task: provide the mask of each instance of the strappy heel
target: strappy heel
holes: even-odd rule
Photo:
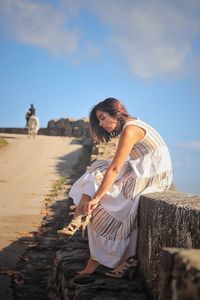
[[[91,218],[91,215],[79,215],[79,216],[72,220],[67,226],[62,229],[57,231],[58,234],[64,234],[72,236],[74,235],[76,231],[82,228],[82,237],[84,237],[84,231],[89,222]]]
[[[119,278],[119,279],[124,277],[125,275],[129,275],[129,279],[132,280],[133,276],[134,273],[137,266],[137,260],[133,257],[131,257],[129,258],[118,266],[118,267],[109,272],[106,272],[105,275],[115,278]]]

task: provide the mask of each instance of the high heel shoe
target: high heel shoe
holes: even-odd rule
[[[129,279],[131,280],[133,276],[133,274],[137,266],[137,261],[134,257],[130,257],[122,263],[116,268],[109,272],[106,272],[105,275],[116,278],[123,278],[124,276],[129,274]]]
[[[82,228],[82,237],[84,237],[84,231],[89,222],[91,218],[91,215],[83,215],[83,214],[73,219],[72,220],[67,226],[62,229],[57,231],[57,233],[62,234],[64,234],[72,236],[76,233],[75,232],[81,228]]]

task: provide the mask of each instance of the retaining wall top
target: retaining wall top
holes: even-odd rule
[[[141,196],[150,199],[151,199],[154,201],[163,201],[173,206],[180,207],[186,207],[191,209],[200,210],[200,195],[196,195],[187,193],[183,193],[178,191],[169,191],[171,190],[161,193],[153,193],[146,195]]]

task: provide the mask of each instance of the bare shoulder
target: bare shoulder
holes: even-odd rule
[[[127,136],[125,137],[129,138],[133,137],[136,138],[137,141],[139,141],[144,138],[145,134],[146,134],[145,130],[136,124],[129,124],[124,128],[123,132],[123,136]],[[138,119],[134,118],[127,118],[127,119],[125,123],[125,124],[131,121],[134,121]]]

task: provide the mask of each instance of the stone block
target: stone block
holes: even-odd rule
[[[138,262],[139,260],[138,270],[140,275],[145,282],[148,289],[153,299],[158,299],[158,287],[160,264],[162,251],[164,247],[187,248],[200,248],[200,196],[191,195],[172,191],[161,193],[155,193],[141,196],[139,210],[139,228],[138,251]]]
[[[159,286],[159,300],[199,300],[200,298],[200,249],[185,249],[169,248],[165,248],[162,254],[161,266]]]

